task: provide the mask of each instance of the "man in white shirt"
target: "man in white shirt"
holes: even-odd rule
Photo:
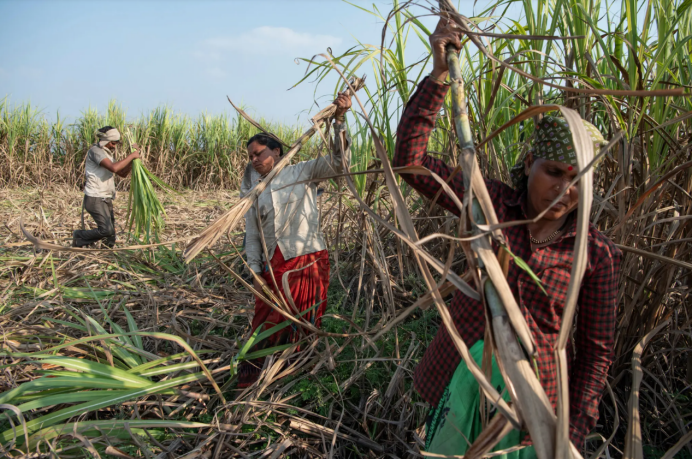
[[[103,239],[107,247],[114,247],[116,239],[115,224],[112,201],[115,197],[115,186],[113,173],[125,178],[130,172],[133,160],[139,158],[138,146],[133,144],[134,152],[121,161],[114,161],[114,152],[121,139],[119,131],[111,126],[105,126],[95,133],[98,140],[88,151],[85,162],[85,177],[83,209],[87,211],[93,218],[97,225],[96,229],[84,230],[84,217],[82,211],[82,230],[73,231],[73,247],[85,247]]]

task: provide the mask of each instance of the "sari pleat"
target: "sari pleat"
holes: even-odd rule
[[[266,268],[261,275],[275,295],[280,295],[289,306],[290,312],[296,318],[298,313],[310,312],[303,314],[301,318],[320,328],[322,314],[326,310],[330,270],[328,252],[324,250],[286,260],[277,245],[271,260],[272,273]],[[266,330],[287,320],[286,316],[274,309],[256,297],[255,312],[251,325],[253,332],[260,328]],[[303,333],[309,332],[294,324],[290,325],[275,333],[254,347],[258,350],[297,342]],[[259,374],[264,358],[244,366],[239,377],[239,388],[247,387],[254,382]],[[297,311],[293,311],[292,302],[286,297],[282,283],[283,275],[288,272],[287,278],[290,294]]]

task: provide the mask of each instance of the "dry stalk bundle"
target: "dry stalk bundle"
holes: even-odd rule
[[[273,179],[291,160],[326,121],[333,117],[336,110],[335,104],[330,104],[315,115],[311,120],[314,124],[292,144],[289,150],[281,159],[263,181],[257,184],[254,188],[225,214],[212,224],[193,240],[183,253],[183,257],[186,263],[190,263],[201,251],[211,246],[225,233],[233,229],[245,215],[259,196]],[[363,87],[365,79],[355,78],[347,91],[352,95]],[[240,112],[245,118],[250,119],[244,112]],[[253,122],[256,126],[260,124]]]

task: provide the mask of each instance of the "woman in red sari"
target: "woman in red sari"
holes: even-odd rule
[[[255,290],[262,293],[268,290],[281,297],[292,310],[294,305],[302,319],[318,327],[326,307],[330,268],[324,237],[321,231],[317,195],[317,185],[322,179],[347,171],[350,163],[350,141],[344,122],[345,115],[351,106],[351,99],[342,92],[334,102],[337,107],[333,128],[335,136],[331,155],[287,166],[282,169],[262,193],[246,216],[246,253],[249,267],[255,273],[254,282]],[[247,146],[250,163],[258,175],[246,175],[251,183],[244,185],[250,190],[270,172],[283,154],[282,145],[267,134],[259,134],[248,140]],[[257,298],[252,326],[253,332],[261,327],[265,330],[285,321],[286,315]],[[286,327],[272,335],[255,348],[261,349],[296,342],[299,336],[299,331],[295,324]],[[245,388],[253,384],[259,377],[264,359],[240,363],[238,388]],[[287,299],[282,283],[286,272],[291,298]],[[291,315],[297,316],[294,310]]]

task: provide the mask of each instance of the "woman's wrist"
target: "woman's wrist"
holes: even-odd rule
[[[444,69],[439,69],[433,68],[432,73],[431,71],[430,76],[438,80],[443,82],[447,79],[449,72],[448,68]]]
[[[445,81],[447,77],[449,72],[447,71],[437,71],[434,69],[429,75],[430,79],[436,83],[436,84],[443,85],[449,85]]]

